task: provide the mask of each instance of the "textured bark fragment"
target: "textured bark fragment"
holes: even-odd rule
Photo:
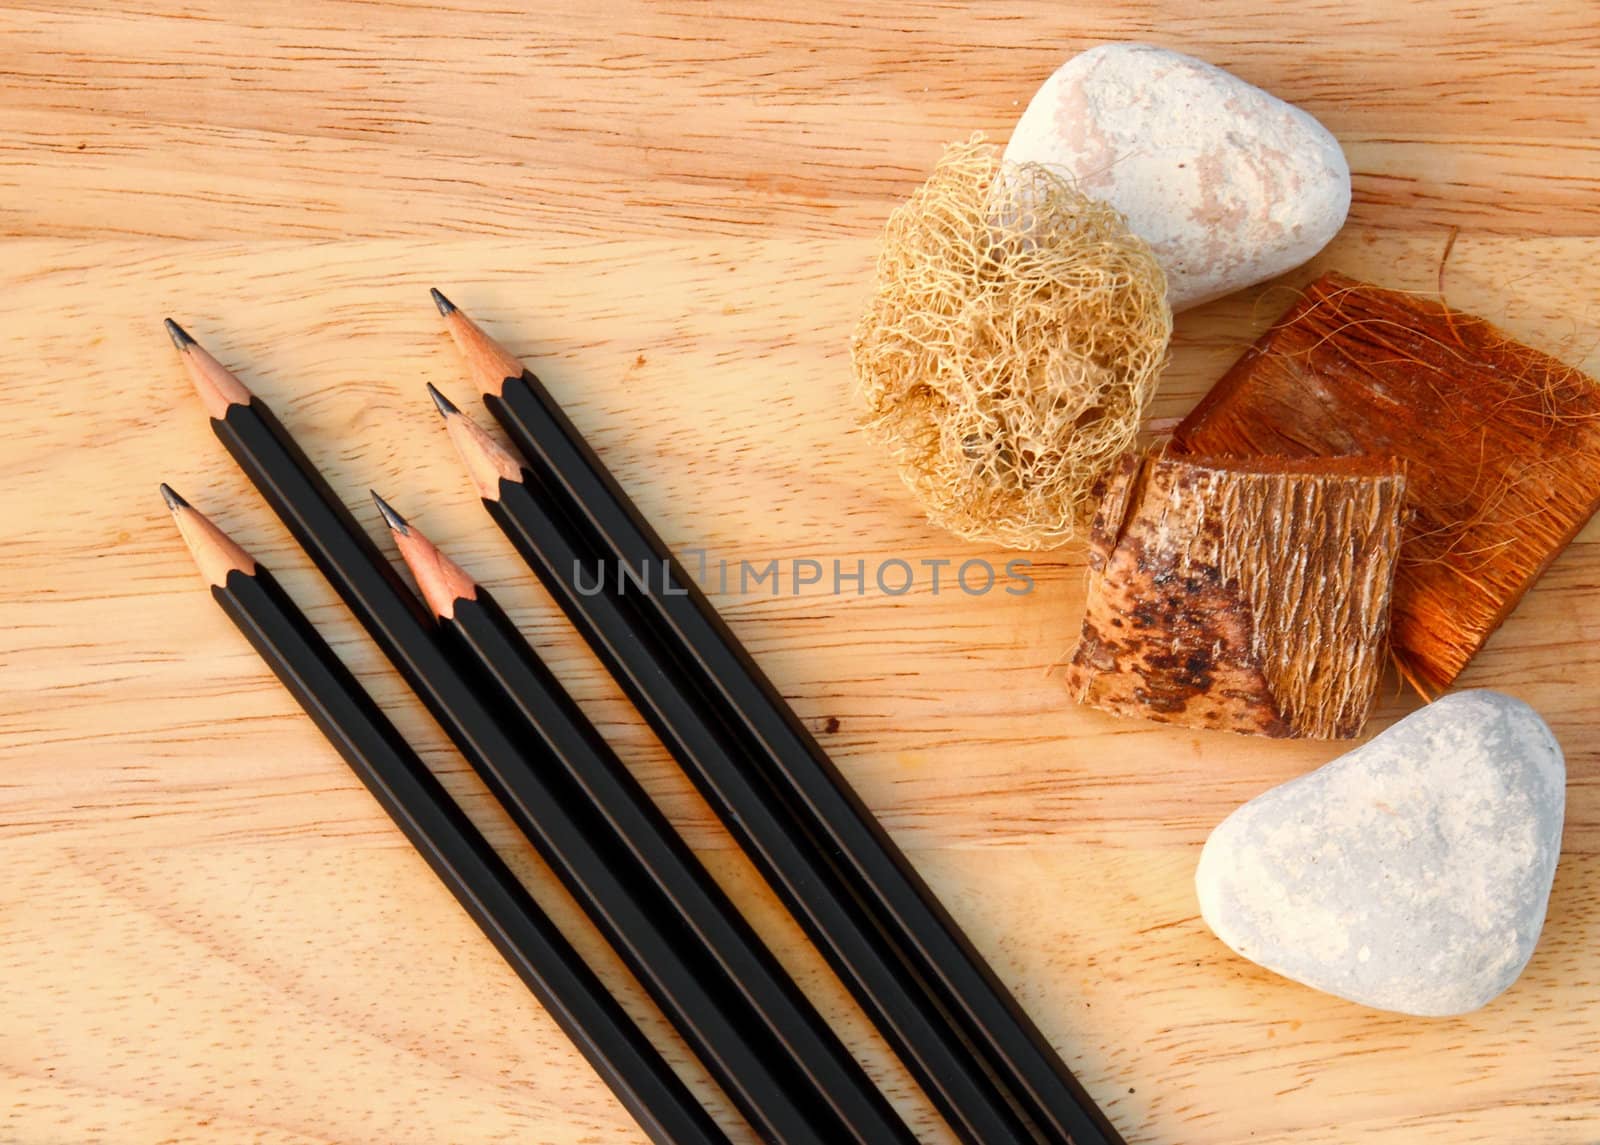
[[[1402,672],[1424,693],[1449,686],[1543,571],[1600,506],[1600,388],[1584,374],[1522,344],[1485,321],[1435,303],[1328,274],[1312,284],[1292,308],[1229,372],[1174,432],[1173,451],[1209,457],[1377,455],[1405,460],[1410,517],[1394,589],[1391,642]]]
[[[1358,733],[1370,710],[1385,653],[1390,595],[1401,535],[1405,479],[1388,459],[1349,458],[1303,463],[1133,456],[1112,471],[1091,533],[1090,584],[1081,638],[1068,666],[1068,687],[1076,700],[1108,711],[1192,726],[1279,737],[1346,738]]]

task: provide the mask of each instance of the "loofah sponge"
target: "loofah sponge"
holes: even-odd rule
[[[1082,533],[1092,515],[1091,487],[1132,443],[1167,353],[1172,326],[1164,276],[1148,247],[1113,208],[1083,195],[1050,169],[1034,165],[1001,168],[996,149],[977,138],[949,147],[930,179],[890,217],[877,267],[877,290],[853,337],[853,363],[869,433],[886,447],[932,522],[970,540],[1029,550],[1052,548]]]

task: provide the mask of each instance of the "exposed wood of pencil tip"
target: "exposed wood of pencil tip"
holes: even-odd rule
[[[167,485],[163,483],[160,488],[164,500],[173,514],[174,520],[202,575],[208,584],[215,586],[225,585],[229,572],[237,571],[253,576],[257,566],[254,559],[212,522]]]
[[[456,601],[476,599],[477,584],[463,569],[443,553],[425,536],[404,518],[377,493],[373,490],[372,497],[390,530],[401,554],[427,604],[436,616],[447,619],[453,616]]]
[[[520,377],[523,371],[522,364],[487,334],[470,318],[435,288],[431,293],[436,306],[444,319],[446,327],[465,363],[471,381],[485,394],[499,394],[506,379]]]
[[[214,419],[223,419],[231,406],[250,403],[251,393],[236,376],[224,367],[181,326],[171,318],[166,318],[165,326],[208,413]]]
[[[499,501],[501,479],[516,482],[524,481],[523,467],[517,457],[503,446],[485,429],[431,385],[427,387],[444,421],[452,443],[467,469],[475,487],[484,500]]]

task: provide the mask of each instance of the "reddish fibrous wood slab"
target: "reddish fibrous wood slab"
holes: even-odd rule
[[[1357,454],[1399,457],[1406,464],[1410,516],[1394,590],[1392,646],[1403,675],[1427,695],[1448,687],[1542,573],[1600,506],[1600,388],[1583,373],[1518,342],[1486,321],[1410,294],[1369,286],[1330,272],[1309,285],[1295,305],[1240,359],[1174,432],[1175,451],[1213,457],[1271,455],[1305,458]]]

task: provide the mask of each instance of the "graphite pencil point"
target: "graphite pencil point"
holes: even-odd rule
[[[454,304],[436,288],[430,288],[430,294],[441,316],[448,316],[456,310]]]
[[[460,413],[459,408],[436,388],[431,383],[427,383],[426,388],[441,416],[445,417]]]
[[[191,346],[195,344],[195,340],[175,321],[169,317],[164,320],[165,327],[171,339],[178,350],[185,351]]]
[[[393,531],[402,535],[408,535],[410,531],[407,521],[374,490],[369,490],[372,498],[389,528]]]
[[[215,421],[225,418],[230,408],[236,405],[248,405],[252,400],[252,395],[242,382],[174,321],[166,319],[167,329],[180,353],[180,359],[207,411]]]
[[[164,501],[169,509],[175,511],[182,509],[192,508],[189,503],[166,483],[161,483],[159,487]]]

